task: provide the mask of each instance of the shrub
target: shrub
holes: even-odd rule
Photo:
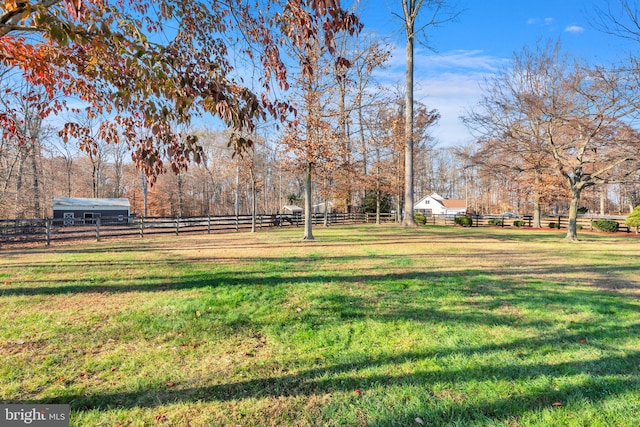
[[[456,225],[462,226],[464,227],[468,227],[472,226],[472,219],[469,217],[465,216],[461,216],[459,217],[455,217],[454,221]]]
[[[517,227],[522,227],[526,225],[526,222],[523,220],[515,220],[513,223],[514,226]]]
[[[630,228],[635,227],[637,234],[639,227],[640,229],[640,205],[636,207],[635,207],[632,213],[627,217],[625,221],[626,225]]]
[[[617,221],[607,220],[593,220],[591,224],[595,228],[600,231],[607,232],[617,232],[619,227],[619,223]]]
[[[493,218],[488,220],[488,225],[501,226],[503,225],[503,219]]]
[[[588,208],[586,207],[579,207],[577,211],[578,214],[582,214],[583,215],[587,213],[588,212]]]
[[[550,222],[548,225],[548,227],[552,229],[557,228],[558,228],[558,224],[555,222]]]
[[[423,214],[419,212],[415,212],[414,215],[414,220],[417,224],[421,225],[425,225],[426,223],[426,216]]]

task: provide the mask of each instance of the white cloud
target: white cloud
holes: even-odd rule
[[[526,23],[529,25],[536,25],[540,24],[545,26],[549,26],[553,25],[555,19],[551,17],[547,17],[542,19],[534,18],[529,18]]]
[[[581,33],[585,31],[585,30],[583,27],[575,25],[571,25],[573,26],[569,26],[564,29],[565,32],[576,33]]]

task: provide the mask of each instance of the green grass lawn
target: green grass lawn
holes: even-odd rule
[[[580,244],[565,242],[562,233],[525,230],[492,230],[433,227],[406,229],[394,226],[357,226],[314,230],[316,242],[301,242],[301,228],[265,232],[117,241],[50,247],[0,250],[0,401],[4,403],[70,403],[72,426],[174,425],[192,426],[639,426],[640,416],[640,239],[583,233]]]

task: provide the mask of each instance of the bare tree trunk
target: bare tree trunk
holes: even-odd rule
[[[304,213],[305,217],[304,226],[304,240],[314,240],[312,229],[312,220],[313,216],[312,211],[312,172],[313,166],[311,162],[307,162],[307,165],[305,173],[305,206]]]
[[[571,187],[571,198],[569,212],[569,222],[567,234],[565,239],[572,241],[578,241],[577,230],[577,214],[580,201],[580,197],[582,188],[578,185],[572,184]]]
[[[234,213],[236,217],[236,219],[239,215],[240,205],[239,207],[240,199],[240,167],[238,164],[236,167],[236,175],[235,192]]]
[[[376,162],[377,166],[376,171],[376,224],[380,225],[381,196],[381,178],[380,155],[380,147],[378,143],[376,146]]]
[[[143,216],[146,217],[148,216],[148,180],[144,172],[141,172],[141,181],[143,196]]]
[[[532,224],[534,228],[541,228],[541,206],[540,202],[541,196],[541,191],[539,187],[540,185],[540,178],[541,172],[536,170],[534,174],[533,210],[533,224]]]
[[[324,214],[323,225],[325,228],[329,227],[328,206],[328,202],[326,194],[327,188],[327,180],[326,173],[324,179],[324,183],[323,185],[325,190],[324,203]]]
[[[256,223],[257,205],[257,198],[256,185],[253,164],[249,169],[251,182],[251,186],[252,204],[251,208],[252,220],[251,225],[252,223],[251,232],[254,233],[257,231]]]
[[[72,190],[72,178],[71,180],[72,174],[72,165],[70,161],[67,165],[67,197],[71,198]]]
[[[178,172],[177,177],[177,185],[178,199],[178,203],[177,216],[179,217],[183,217],[183,183],[182,174]]]
[[[413,62],[414,56],[414,45],[413,22],[410,26],[407,22],[406,68],[406,83],[405,106],[405,139],[404,154],[405,168],[404,191],[404,201],[403,226],[409,226],[416,227],[413,213],[414,195],[413,183],[414,179],[413,162],[413,147],[414,143],[413,138],[413,84],[414,66]]]
[[[26,155],[21,147],[22,154],[21,152],[16,176],[15,195],[15,218],[24,218],[24,210],[22,204],[22,199],[25,197],[22,193],[24,170],[24,163],[26,159]]]
[[[94,163],[92,167],[92,197],[96,198],[99,197],[98,192],[98,186],[97,167],[95,163]]]
[[[39,151],[37,142],[34,141],[31,152],[31,164],[33,177],[32,180],[33,202],[33,212],[34,218],[41,218],[40,193],[39,174],[38,159],[40,151]]]

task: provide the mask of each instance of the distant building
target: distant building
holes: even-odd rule
[[[312,206],[312,210],[314,214],[321,214],[325,213],[325,207],[328,214],[329,213],[333,213],[334,207],[334,203],[331,201],[329,201],[325,203],[320,203]]]
[[[414,212],[420,212],[428,216],[431,215],[461,215],[465,213],[467,209],[467,204],[465,199],[445,199],[437,193],[431,193],[431,194],[419,200],[414,206]]]
[[[124,198],[55,198],[53,201],[53,219],[64,219],[64,225],[73,225],[77,222],[84,223],[93,223],[97,217],[108,217],[111,221],[126,222],[130,214],[130,204],[128,199]]]
[[[303,209],[295,205],[286,205],[282,208],[285,214],[302,215],[303,211]]]

